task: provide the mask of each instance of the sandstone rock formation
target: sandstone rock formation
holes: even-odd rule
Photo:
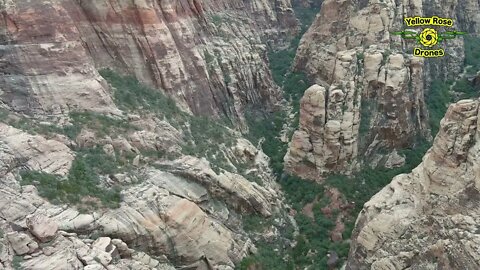
[[[275,1],[225,1],[221,0],[183,1],[93,1],[55,0],[35,2],[6,0],[1,3],[0,39],[3,44],[0,55],[2,63],[0,82],[2,86],[0,97],[12,110],[39,115],[54,115],[67,113],[72,110],[83,109],[112,113],[118,113],[111,99],[111,91],[96,69],[108,67],[134,75],[142,81],[172,96],[185,110],[204,115],[226,115],[234,118],[241,117],[245,103],[257,103],[267,107],[276,101],[278,93],[265,62],[265,38],[279,38],[297,31],[297,23],[289,0]]]
[[[479,269],[480,255],[478,249],[480,238],[477,225],[480,219],[479,196],[480,163],[478,156],[480,145],[480,136],[479,129],[480,120],[478,100],[464,100],[450,106],[448,111],[441,123],[441,127],[432,147],[425,156],[422,163],[410,173],[396,176],[391,183],[366,203],[356,223],[347,269]]]
[[[306,178],[314,179],[320,177],[323,173],[348,166],[348,162],[355,156],[357,151],[356,142],[352,137],[353,131],[358,125],[358,116],[351,113],[333,115],[326,112],[333,112],[332,108],[337,107],[341,110],[345,106],[344,99],[356,99],[356,97],[345,97],[345,93],[339,88],[330,90],[330,97],[325,96],[328,94],[325,88],[318,85],[315,85],[307,89],[301,101],[300,122],[300,129],[294,133],[289,151],[285,157],[285,168],[289,171]],[[350,91],[346,94],[354,92]]]
[[[11,174],[13,168],[20,166],[26,169],[38,170],[61,175],[65,175],[68,171],[74,158],[72,151],[62,143],[54,140],[47,140],[43,137],[28,134],[5,124],[0,123],[0,152],[2,156],[0,160],[0,175],[3,176]]]
[[[478,19],[469,8],[467,12],[454,11],[433,1],[376,1],[364,2],[329,0],[323,2],[321,12],[302,40],[295,59],[295,70],[305,72],[317,84],[325,88],[325,123],[335,124],[333,129],[325,127],[325,131],[318,133],[318,128],[304,121],[294,138],[289,152],[294,154],[286,156],[286,169],[303,177],[316,179],[324,172],[350,173],[355,169],[358,162],[367,160],[376,165],[380,159],[384,161],[397,149],[414,146],[420,136],[430,140],[427,122],[429,116],[426,107],[425,98],[432,79],[452,78],[462,71],[463,63],[463,41],[459,39],[450,41],[446,49],[447,57],[434,62],[410,56],[415,43],[405,41],[389,33],[403,28],[403,17],[435,12],[455,19],[456,27],[467,29],[471,23],[475,25]],[[323,136],[322,149],[317,145],[314,151],[307,151],[309,139],[312,144]],[[300,119],[305,118],[305,108],[301,108]],[[469,6],[478,7],[478,3],[466,1]],[[304,159],[300,152],[309,153],[310,158]],[[307,147],[302,149],[299,145]]]
[[[420,121],[426,112],[425,106],[423,102],[423,84],[421,80],[422,61],[399,53],[392,53],[386,57],[378,47],[372,46],[362,52],[355,49],[338,52],[333,63],[334,71],[331,84],[324,84],[326,87],[314,86],[306,91],[301,103],[300,118],[300,129],[294,134],[290,148],[285,158],[285,168],[289,171],[310,179],[318,179],[323,173],[334,172],[349,173],[358,167],[357,159],[359,152],[368,156],[373,156],[378,149],[393,149],[407,147],[418,130],[426,131],[427,127],[425,121]],[[317,94],[313,96],[321,96],[320,100],[310,97],[313,91]],[[308,148],[309,140],[314,147]],[[321,105],[311,103],[321,102]],[[372,98],[380,101],[371,101]]]
[[[42,242],[47,242],[51,240],[56,234],[58,229],[58,225],[50,219],[44,216],[38,215],[34,215],[26,218],[26,224],[32,234],[33,235]]]
[[[104,185],[111,185],[112,177],[116,185],[122,185],[122,202],[118,209],[97,209],[85,214],[74,205],[54,205],[39,196],[38,189],[34,185],[19,186],[19,170],[28,169],[66,176],[69,172],[74,156],[73,151],[59,141],[45,139],[39,135],[32,135],[4,124],[0,124],[0,208],[0,229],[6,233],[0,241],[10,252],[0,256],[0,263],[7,268],[18,255],[24,259],[19,263],[26,269],[124,269],[130,267],[137,269],[168,269],[169,260],[176,265],[189,265],[193,267],[213,267],[217,269],[231,269],[255,248],[249,236],[243,231],[241,216],[251,214],[268,217],[280,211],[282,203],[268,165],[268,159],[247,140],[241,139],[230,150],[236,157],[235,162],[243,162],[249,165],[262,182],[262,186],[245,178],[241,175],[223,170],[218,174],[211,169],[208,161],[190,156],[184,156],[172,161],[159,161],[159,165],[168,167],[169,172],[138,163],[138,171],[106,177]],[[79,145],[89,141],[99,145],[110,145],[115,149],[112,154],[115,158],[123,151],[139,152],[153,146],[157,150],[178,147],[180,134],[172,127],[163,122],[161,132],[156,132],[155,124],[114,139],[97,136],[94,132],[81,132],[77,140]],[[101,236],[93,242],[95,234]]]

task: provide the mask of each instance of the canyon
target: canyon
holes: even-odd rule
[[[290,0],[46,0],[42,1],[0,0],[0,269],[312,269],[477,269],[480,265],[478,222],[479,137],[478,64],[479,4],[475,1],[463,0],[444,5],[435,0],[396,1]],[[414,44],[390,33],[403,28],[403,16],[442,16],[454,19],[456,28],[469,32],[469,37],[449,40],[445,48],[446,56],[433,61],[411,55]]]

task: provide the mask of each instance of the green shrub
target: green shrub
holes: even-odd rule
[[[268,53],[269,63],[270,69],[272,73],[273,78],[277,85],[283,86],[286,79],[288,82],[288,78],[284,77],[290,72],[291,66],[296,55],[296,51],[299,45],[301,38],[315,18],[316,14],[320,11],[320,7],[310,8],[305,8],[298,5],[294,5],[295,16],[296,15],[300,22],[301,30],[297,36],[292,39],[290,46],[286,49],[275,51],[271,49]],[[289,89],[297,89],[297,86],[294,85],[294,87]],[[287,90],[290,86],[286,86]],[[303,80],[306,82],[308,80]],[[292,78],[289,80],[292,81]]]
[[[336,188],[351,202],[355,202],[356,212],[352,215],[356,216],[363,206],[370,198],[384,187],[391,182],[392,178],[400,174],[409,172],[421,163],[422,158],[431,145],[431,144],[424,139],[417,139],[417,141],[411,149],[403,149],[398,152],[406,157],[405,166],[393,169],[379,168],[372,169],[371,167],[367,166],[353,176],[349,177],[342,175],[331,175],[327,177],[326,182],[328,185]]]
[[[102,114],[87,111],[85,112],[71,112],[69,115],[73,123],[62,127],[52,124],[46,124],[40,123],[35,119],[24,117],[20,117],[16,119],[11,119],[6,123],[12,126],[34,135],[39,134],[45,135],[47,138],[55,134],[63,134],[71,139],[75,139],[78,135],[83,127],[87,127],[97,132],[100,136],[116,134],[128,130],[137,129],[124,120],[110,117]]]
[[[216,58],[207,51],[209,50],[204,50],[204,57],[207,64],[208,65],[212,64],[212,63],[215,59]]]
[[[118,170],[111,158],[104,154],[100,154],[100,149],[89,149],[77,154],[77,155],[65,180],[57,176],[41,172],[33,171],[23,171],[20,173],[22,178],[21,185],[34,185],[38,188],[39,195],[47,199],[54,204],[64,203],[77,205],[81,203],[83,198],[87,196],[93,197],[99,199],[102,205],[111,208],[118,208],[121,201],[120,188],[116,187],[108,189],[100,187],[100,183],[99,174],[104,174],[113,173]]]
[[[243,216],[243,227],[245,231],[250,232],[261,232],[272,224],[271,220],[257,214],[248,214]]]
[[[223,144],[230,148],[236,141],[236,137],[226,128],[230,124],[224,119],[212,119],[200,116],[192,116],[185,113],[180,110],[173,99],[164,95],[161,91],[147,87],[131,76],[121,76],[109,69],[104,69],[99,72],[114,88],[114,99],[117,106],[125,110],[136,111],[147,110],[160,116],[167,118],[170,123],[176,126],[180,129],[185,127],[188,121],[190,125],[190,129],[185,131],[186,135],[185,142],[182,146],[182,152],[185,154],[207,158],[211,163],[213,169],[217,172],[221,169],[226,169],[230,168],[228,162],[224,156],[219,150],[218,145]],[[119,120],[119,122],[107,117],[99,117],[94,121],[85,117],[81,118],[74,118],[76,125],[83,125],[98,122],[100,130],[103,133],[111,132],[112,128],[125,130],[133,128],[129,124]],[[204,54],[207,63],[212,63],[215,57],[205,50]],[[162,155],[162,153],[156,153],[148,152],[147,155],[151,157]],[[224,78],[226,83],[230,83],[231,79],[227,73]]]
[[[110,117],[102,114],[91,112],[71,112],[69,115],[72,120],[72,125],[65,126],[63,129],[63,133],[70,137],[72,139],[76,138],[80,132],[83,126],[95,131],[99,137],[100,136],[112,135],[114,136],[120,133],[125,133],[129,130],[134,130],[138,129],[123,119],[119,119]]]
[[[429,121],[432,133],[432,136],[435,136],[438,132],[441,120],[444,116],[447,110],[448,105],[451,101],[451,96],[449,90],[449,85],[445,82],[438,80],[434,80],[431,84],[430,88],[426,96],[426,102],[429,113]]]
[[[258,252],[254,255],[248,257],[243,260],[236,268],[241,270],[254,269],[264,269],[287,270],[291,270],[295,269],[292,261],[284,261],[284,256],[286,256],[285,247],[282,246],[275,243],[267,243],[262,241],[262,242],[257,243]],[[276,248],[279,251],[275,251]]]
[[[358,54],[357,52],[357,60],[361,60],[360,61],[364,60],[364,53],[363,52],[359,52]]]
[[[283,86],[284,94],[287,99],[291,97],[295,112],[299,111],[300,105],[300,100],[303,96],[305,91],[307,90],[310,85],[310,83],[305,73],[299,72],[294,72],[296,73],[291,73],[287,75]]]
[[[35,181],[39,183],[34,185],[37,186],[39,195],[47,199],[53,203],[58,203],[62,202],[58,200],[59,194],[58,194],[62,184],[60,180],[59,180],[57,176],[40,172],[32,171],[25,171],[21,173],[22,180],[20,185],[33,185]]]
[[[4,122],[5,121],[7,120],[9,115],[9,111],[5,109],[1,108],[0,109],[0,121]]]
[[[223,23],[223,20],[221,16],[216,14],[214,15],[212,15],[211,18],[214,25],[218,27],[219,26]]]
[[[299,177],[286,174],[279,180],[286,197],[288,201],[297,211],[301,211],[301,210],[305,204],[313,202],[317,196],[323,194],[324,190],[323,186],[322,186],[317,183],[299,178]]]
[[[232,147],[236,142],[236,138],[225,126],[206,117],[198,117],[194,116],[189,118],[190,128],[186,141],[182,148],[182,153],[206,158],[210,161],[217,171],[221,168],[225,169],[230,168],[226,159],[223,154],[219,150],[218,145],[223,144],[227,147]]]
[[[450,86],[454,84],[452,80],[446,81],[436,79],[434,71],[431,72],[433,80],[425,98],[429,114],[429,122],[433,136],[435,136],[438,132],[441,120],[444,116],[448,108],[448,104],[454,101],[450,93]],[[480,68],[480,37],[467,35],[463,36],[464,40],[465,58],[465,66],[470,66],[466,72],[470,74],[475,74]],[[458,93],[462,93],[461,98],[471,98],[478,97],[480,89],[476,88],[464,78],[457,80],[452,90]]]
[[[223,73],[224,81],[225,84],[227,85],[231,83],[232,81],[232,80],[231,76],[227,73]]]
[[[20,270],[24,269],[21,265],[21,264],[24,260],[22,256],[20,256],[14,255],[13,258],[12,262],[12,266],[14,270]]]
[[[463,78],[458,80],[457,80],[452,89],[454,92],[463,94],[461,96],[462,99],[475,98],[479,96],[480,91],[479,87],[474,85],[473,83],[469,82],[467,78]]]

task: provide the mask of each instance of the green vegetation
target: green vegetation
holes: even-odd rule
[[[356,56],[357,56],[357,60],[363,61],[364,59],[364,53],[362,52],[358,52]]]
[[[331,175],[327,178],[326,183],[328,185],[337,188],[346,198],[350,202],[355,202],[355,211],[351,214],[356,217],[365,203],[375,194],[388,184],[389,184],[394,176],[404,173],[408,173],[417,166],[421,161],[423,156],[430,147],[430,143],[422,139],[419,139],[417,144],[410,149],[405,149],[399,152],[404,155],[405,155],[406,159],[405,165],[401,167],[392,169],[380,168],[373,169],[368,166],[356,174],[352,177],[348,177],[343,175]]]
[[[169,119],[175,119],[186,114],[176,106],[175,102],[172,98],[165,95],[159,90],[152,89],[140,83],[137,79],[132,76],[122,76],[109,69],[104,69],[99,71],[102,77],[103,77],[115,88],[114,95],[114,100],[117,106],[122,109],[128,111],[134,111],[145,110],[150,112],[154,112]]]
[[[24,131],[31,134],[35,135],[40,134],[47,135],[47,138],[48,137],[56,133],[63,134],[66,132],[64,129],[55,125],[51,125],[43,124],[39,123],[32,119],[25,117],[21,117],[17,118],[13,118],[6,122],[8,124],[16,128]]]
[[[299,34],[291,41],[290,45],[287,49],[275,51],[271,49],[268,54],[271,72],[274,80],[279,86],[284,86],[286,95],[292,94],[289,92],[296,92],[303,94],[301,90],[302,85],[298,86],[294,83],[303,81],[304,85],[308,82],[306,78],[305,74],[299,74],[299,73],[288,75],[289,72],[302,36],[306,32],[313,21],[320,8],[305,8],[298,5],[294,6],[295,13],[300,22],[301,30]]]
[[[85,202],[94,208],[102,206],[112,208],[118,208],[121,200],[120,190],[119,186],[108,189],[100,186],[99,174],[112,174],[120,171],[120,166],[125,164],[120,164],[115,161],[104,153],[102,149],[98,148],[92,149],[84,149],[78,153],[66,178],[62,179],[58,176],[41,172],[33,171],[22,171],[20,174],[22,178],[21,185],[34,185],[38,188],[39,195],[47,199],[54,204],[64,203],[69,204],[79,205]],[[96,198],[99,200],[92,200],[84,201],[86,197],[92,198]]]
[[[71,124],[62,127],[52,124],[44,124],[35,119],[33,119],[23,116],[5,117],[4,122],[16,128],[24,131],[30,134],[36,135],[39,134],[43,135],[47,138],[49,138],[56,134],[62,134],[74,140],[78,135],[83,127],[86,127],[96,132],[98,136],[102,136],[109,135],[116,136],[116,134],[123,133],[129,130],[137,129],[124,120],[92,112],[71,112],[69,115],[72,120]]]
[[[472,70],[476,71],[480,70],[480,37],[476,36],[467,35],[463,36],[464,40],[465,56],[465,65],[468,66],[472,66]]]
[[[461,93],[460,99],[464,99],[475,98],[479,96],[480,90],[479,88],[474,86],[472,82],[468,81],[468,79],[466,78],[462,78],[458,80],[457,80],[455,84],[453,85],[452,90],[457,93]]]
[[[360,120],[359,133],[359,137],[362,138],[367,134],[370,129],[371,116],[373,108],[373,104],[370,100],[366,100],[362,99],[362,101],[360,111],[361,116]]]
[[[432,136],[435,136],[438,132],[440,125],[441,120],[444,116],[447,110],[448,105],[451,101],[451,96],[449,90],[449,85],[442,81],[434,80],[431,85],[430,89],[426,96],[426,102],[429,113],[429,119],[430,127],[432,132]]]
[[[255,214],[249,214],[251,215],[246,215],[243,219],[243,225],[245,230],[249,231],[253,231],[260,232],[272,225],[272,220],[270,219],[265,219],[265,217]]]
[[[215,59],[216,58],[207,51],[209,50],[204,50],[204,57],[207,64],[208,65],[210,65]]]
[[[283,172],[283,158],[287,148],[278,138],[285,120],[285,114],[281,112],[267,116],[255,114],[251,109],[245,116],[250,127],[249,139],[255,143],[264,138],[262,146],[265,153],[271,157],[271,164],[288,202],[297,212],[295,218],[299,227],[300,233],[296,239],[297,245],[293,248],[283,247],[278,243],[257,243],[258,253],[247,258],[239,265],[238,269],[301,269],[312,266],[316,269],[327,269],[326,261],[328,253],[334,251],[339,255],[341,261],[347,257],[349,249],[348,239],[350,238],[357,216],[366,201],[388,184],[395,175],[409,172],[419,164],[430,144],[422,139],[418,139],[416,145],[410,149],[399,150],[406,158],[406,163],[402,168],[388,169],[379,168],[373,169],[368,167],[350,177],[342,175],[328,175],[324,184],[303,180],[297,177],[288,175]],[[290,73],[290,65],[295,53],[291,49],[269,53],[270,65],[275,82],[282,86],[286,99],[290,98],[294,107],[294,112],[299,112],[299,102],[309,82],[304,74]],[[342,221],[346,227],[343,233],[343,241],[335,242],[331,241],[329,233],[334,227],[338,212],[327,216],[322,213],[321,209],[330,203],[330,198],[324,195],[327,187],[337,188],[343,195],[345,200],[352,204],[353,208],[342,212]],[[369,125],[375,105],[368,101],[363,101],[361,108],[360,134],[364,135],[368,133]],[[264,229],[264,224],[255,218],[247,218],[245,229],[256,231]],[[446,104],[437,95],[443,96],[444,92],[440,91],[429,97],[436,101],[429,105],[438,110],[438,116],[444,108],[439,104]],[[302,209],[309,203],[313,203],[313,219],[303,214]],[[363,61],[363,54],[358,54],[359,61]],[[385,52],[384,61],[388,58],[389,52]]]
[[[381,62],[381,66],[384,66],[386,63],[391,53],[392,52],[388,49],[386,49],[382,54],[383,57]]]
[[[327,217],[319,210],[328,203],[328,198],[322,197],[314,205],[313,210],[315,218],[311,219],[303,214],[299,214],[295,217],[300,228],[300,233],[295,248],[284,247],[277,243],[257,243],[258,253],[243,260],[238,269],[247,269],[253,267],[259,269],[295,269],[299,267],[313,265],[323,270],[326,266],[326,253],[334,249],[341,256],[346,256],[348,249],[347,242],[331,243],[329,239],[329,231],[333,228],[335,217]],[[324,186],[310,181],[305,181],[297,177],[284,174],[283,169],[283,160],[288,146],[281,142],[278,136],[281,132],[287,118],[285,111],[277,112],[270,115],[260,115],[253,110],[247,110],[246,119],[250,128],[249,139],[255,144],[262,140],[262,149],[271,158],[271,165],[285,194],[288,201],[296,211],[300,213],[305,204],[313,202],[320,195],[324,193]],[[290,73],[290,66],[294,58],[296,49],[301,36],[313,19],[318,10],[297,8],[296,11],[302,23],[302,34],[292,42],[290,48],[280,51],[269,51],[270,66],[275,82],[282,87],[286,99],[290,100],[293,107],[293,111],[297,113],[297,117],[294,121],[293,126],[298,127],[298,114],[300,107],[300,100],[310,83],[304,73]],[[246,222],[246,229],[258,230],[261,223],[254,218],[248,218]],[[312,256],[308,251],[317,251]],[[275,246],[278,252],[273,251]]]
[[[271,115],[256,114],[254,110],[248,110],[247,108],[245,115],[246,120],[249,127],[249,134],[247,134],[247,138],[256,146],[262,139],[262,150],[271,158],[270,163],[276,176],[280,176],[283,170],[283,158],[287,150],[287,145],[281,141],[278,136],[282,130],[286,115],[284,112],[276,112]]]
[[[9,111],[5,109],[1,108],[0,109],[0,122],[4,122],[8,119],[9,113]]]
[[[283,85],[284,94],[286,98],[291,97],[293,107],[295,112],[298,112],[300,108],[300,100],[303,96],[306,89],[307,90],[310,85],[310,83],[305,73],[297,72],[293,73],[290,73],[287,75]]]
[[[236,141],[235,137],[225,126],[206,117],[195,117],[191,116],[189,121],[190,125],[190,130],[187,136],[186,142],[183,146],[182,151],[184,154],[193,155],[199,157],[204,157],[211,162],[212,168],[218,173],[220,168],[225,169],[231,169],[225,156],[222,152],[219,151],[219,145],[224,144],[227,148],[233,146]]]
[[[305,73],[299,72],[290,72],[290,65],[285,63],[291,63],[294,58],[296,47],[276,52],[270,51],[269,56],[270,67],[274,81],[283,89],[284,98],[290,101],[294,112],[299,112],[300,108],[300,100],[310,85],[310,83]],[[297,114],[292,127],[297,129],[298,125],[299,115]]]
[[[295,176],[285,175],[279,181],[283,189],[288,200],[292,207],[298,211],[301,211],[305,204],[313,202],[318,195],[324,193],[324,187],[314,182],[310,181],[306,181],[300,178]]]
[[[24,260],[22,256],[20,256],[14,255],[13,258],[12,262],[12,266],[14,270],[20,270],[24,269],[21,265],[21,264]]]
[[[448,106],[451,102],[455,102],[454,97],[450,92],[450,86],[452,91],[461,94],[459,98],[474,98],[479,96],[480,89],[475,87],[464,77],[459,79],[455,82],[451,80],[444,81],[440,80],[433,80],[429,90],[426,95],[426,102],[429,113],[429,121],[433,137],[438,133],[441,120],[444,116],[448,108]],[[465,62],[465,66],[470,66],[467,70],[467,76],[474,74],[480,69],[480,37],[466,35],[464,36]],[[433,70],[431,74],[435,74]]]
[[[293,111],[298,113],[292,124],[293,129],[298,128],[300,100],[307,88],[311,85],[305,73],[299,72],[291,72],[291,66],[295,57],[301,38],[313,21],[320,8],[319,6],[314,8],[304,8],[298,5],[294,6],[295,13],[301,24],[301,32],[290,42],[290,46],[286,49],[280,50],[269,50],[268,55],[270,69],[275,83],[281,87],[282,87],[285,99],[290,101],[293,107]]]
[[[285,75],[287,74],[290,69],[290,64],[293,60],[295,56],[296,51],[296,47],[292,47],[285,50],[281,50],[277,51],[270,50],[268,53],[269,63],[270,68],[274,80],[277,85],[282,86],[285,79]]]
[[[300,38],[305,33],[313,22],[317,14],[319,13],[321,4],[312,4],[315,6],[311,7],[303,7],[302,4],[295,2],[293,5],[294,11],[296,16],[299,20],[301,25],[301,31]]]
[[[232,169],[225,156],[220,150],[218,146],[223,143],[226,147],[231,147],[235,143],[236,138],[232,132],[226,128],[231,124],[225,119],[216,120],[198,116],[191,116],[184,112],[178,107],[173,99],[164,95],[161,91],[150,88],[142,84],[132,76],[121,76],[111,70],[103,70],[99,72],[114,88],[114,99],[117,106],[125,110],[138,112],[143,110],[157,115],[158,116],[167,118],[170,123],[175,125],[178,129],[183,130],[186,136],[186,141],[182,148],[183,154],[193,155],[199,157],[204,157],[211,162],[212,167],[217,173],[222,169]],[[110,124],[105,123],[105,128],[112,126],[117,128],[127,129],[132,128],[128,124],[120,125],[120,123],[113,122]],[[207,62],[213,62],[215,57],[204,50],[205,57]],[[159,156],[163,156],[162,153],[144,153],[152,157]],[[228,83],[232,79],[226,76],[225,81]]]
[[[338,254],[340,258],[344,258],[348,255],[349,247],[348,241],[346,240],[335,243],[330,240],[330,232],[334,227],[338,213],[334,213],[330,216],[327,216],[322,213],[321,208],[329,204],[329,198],[324,196],[313,205],[313,212],[314,218],[308,217],[302,213],[302,208],[308,203],[315,201],[317,197],[324,193],[324,187],[316,183],[310,181],[306,181],[294,176],[283,175],[279,181],[288,201],[298,213],[295,217],[300,233],[296,239],[297,243],[294,248],[284,247],[279,243],[269,243],[261,242],[257,244],[258,248],[258,253],[248,257],[242,261],[238,268],[243,269],[254,266],[260,269],[302,269],[309,266],[315,266],[315,269],[327,269],[326,259],[328,253],[334,251]],[[247,218],[247,224],[244,229],[257,231],[265,228],[261,221],[254,218]],[[346,224],[347,228],[353,229],[353,223],[349,219]],[[343,236],[349,236],[350,232],[346,232]],[[277,248],[277,252],[271,251]],[[282,234],[288,236],[291,234]]]
[[[118,134],[125,133],[130,130],[136,130],[137,128],[130,124],[126,121],[124,119],[114,118],[102,114],[91,112],[73,112],[69,114],[72,121],[72,125],[65,126],[63,130],[65,135],[66,135],[72,139],[76,138],[80,132],[82,128],[87,128],[95,131],[97,136],[104,137],[102,136],[110,135],[114,137]]]
[[[219,26],[223,23],[223,19],[220,15],[214,14],[216,15],[212,15],[211,18],[214,25],[218,27]]]
[[[282,259],[286,256],[286,252],[279,247],[274,248],[271,243],[260,242],[256,244],[259,252],[255,255],[245,258],[236,269],[242,270],[255,269],[271,269],[280,270],[295,269],[292,261]],[[278,253],[275,249],[279,250]]]
[[[340,175],[330,175],[326,180],[324,185],[309,181],[303,180],[297,177],[284,174],[279,180],[288,202],[298,213],[295,218],[299,227],[300,234],[297,238],[297,245],[293,248],[287,248],[278,252],[271,252],[272,244],[260,243],[258,254],[248,257],[239,265],[239,269],[245,269],[249,266],[256,266],[262,269],[300,269],[313,265],[317,269],[327,269],[326,261],[328,252],[335,251],[342,261],[348,256],[349,246],[348,240],[351,236],[355,221],[365,202],[389,183],[395,175],[409,172],[419,164],[425,152],[431,146],[428,142],[419,139],[414,147],[399,152],[406,156],[406,163],[402,168],[388,169],[377,168],[373,169],[368,167],[351,177]],[[347,201],[354,204],[354,208],[349,211],[347,216],[343,218],[345,229],[343,233],[344,241],[336,242],[331,241],[329,233],[333,228],[338,213],[334,213],[330,216],[325,215],[319,210],[329,204],[329,198],[323,195],[326,186],[337,188],[345,197]],[[305,204],[315,202],[313,208],[314,219],[300,213]],[[257,226],[261,226],[260,221],[250,218],[248,228],[259,229],[251,222],[257,222]]]

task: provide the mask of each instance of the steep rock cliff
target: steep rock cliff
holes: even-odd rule
[[[480,267],[479,263],[480,255],[477,248],[480,242],[480,236],[477,225],[480,217],[479,198],[479,165],[478,153],[480,145],[478,128],[480,121],[478,100],[463,100],[450,106],[448,111],[441,123],[441,127],[432,147],[425,156],[422,163],[410,173],[396,176],[391,183],[366,203],[356,223],[356,227],[352,236],[352,244],[347,269],[476,269]]]
[[[453,78],[463,69],[463,39],[451,40],[446,47],[447,56],[437,61],[428,61],[410,56],[415,43],[406,41],[389,33],[404,28],[403,16],[434,15],[455,18],[456,29],[477,29],[478,18],[473,11],[479,5],[470,0],[448,6],[442,5],[432,1],[369,1],[343,1],[331,0],[323,2],[319,16],[302,39],[295,61],[295,70],[304,71],[316,83],[325,88],[325,126],[335,122],[344,123],[334,130],[326,129],[319,134],[307,132],[311,127],[301,126],[294,136],[290,152],[285,158],[287,170],[308,178],[315,179],[325,172],[351,173],[360,161],[369,160],[372,165],[382,164],[396,153],[396,149],[414,146],[420,136],[429,140],[428,113],[424,99],[432,79]],[[307,141],[317,141],[319,137],[336,138],[324,142],[313,152],[296,148],[299,144],[308,145]],[[303,156],[312,154],[316,161],[305,164]],[[460,6],[468,6],[465,12],[458,11]],[[338,96],[340,88],[342,93],[336,98],[329,98],[334,94]]]
[[[1,14],[0,26],[1,58],[1,99],[13,110],[39,115],[63,114],[75,109],[85,109],[113,113],[118,113],[109,95],[110,91],[95,69],[109,67],[130,74],[175,98],[182,108],[195,114],[219,116],[241,117],[245,104],[260,104],[267,108],[278,100],[278,89],[273,85],[266,61],[265,39],[284,39],[297,30],[297,22],[288,0],[223,1],[150,1],[111,0],[95,1],[55,0],[38,2],[2,0],[0,4]]]

